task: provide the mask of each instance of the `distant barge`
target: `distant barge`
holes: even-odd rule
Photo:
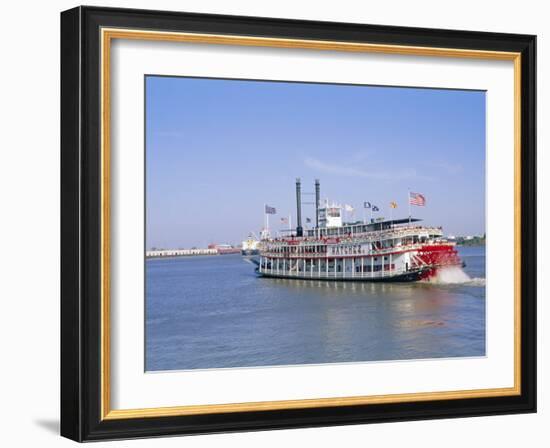
[[[246,257],[255,256],[259,255],[260,251],[259,250],[259,242],[251,232],[246,240],[243,241],[241,245],[241,254]]]
[[[297,227],[284,236],[275,238],[266,237],[261,240],[259,246],[260,255],[256,272],[263,277],[298,279],[377,282],[411,282],[429,279],[437,275],[438,270],[445,267],[463,265],[453,242],[443,239],[442,227],[430,227],[418,225],[419,219],[411,218],[364,223],[343,224],[342,219],[342,207],[337,205],[329,205],[328,201],[321,208],[319,180],[315,184],[316,226],[312,229],[303,229],[301,219],[301,184],[299,178],[296,182],[297,212]]]

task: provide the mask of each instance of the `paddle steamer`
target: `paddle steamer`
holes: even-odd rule
[[[439,270],[446,267],[463,265],[453,242],[446,240],[441,227],[424,226],[419,224],[420,219],[409,217],[405,219],[395,219],[365,222],[344,223],[342,219],[342,207],[328,202],[320,205],[320,189],[319,180],[315,181],[315,195],[316,217],[315,227],[308,229],[302,228],[301,213],[301,184],[298,178],[296,184],[297,214],[297,227],[278,237],[272,238],[265,233],[259,244],[258,275],[266,277],[298,279],[381,282],[409,282],[433,279]]]

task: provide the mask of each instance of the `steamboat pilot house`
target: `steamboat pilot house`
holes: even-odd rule
[[[318,179],[315,184],[316,223],[313,229],[303,229],[301,219],[301,183],[297,178],[296,186],[297,208],[297,227],[281,237],[263,239],[260,243],[260,257],[257,272],[260,276],[280,278],[355,281],[409,281],[426,280],[436,275],[438,270],[444,267],[462,265],[454,244],[444,239],[441,227],[434,227],[419,225],[420,220],[413,218],[364,222],[344,223],[342,219],[342,209],[339,205],[326,203],[320,207],[320,187]]]

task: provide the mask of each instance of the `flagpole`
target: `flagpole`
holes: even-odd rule
[[[288,223],[289,221],[289,232],[291,237],[292,234],[292,229],[291,218],[291,214],[289,214]]]
[[[411,225],[411,208],[410,193],[410,189],[408,189],[408,202],[409,218],[409,228]]]

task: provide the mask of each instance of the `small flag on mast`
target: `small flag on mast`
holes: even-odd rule
[[[286,224],[288,223],[288,218],[284,217],[281,218],[281,223]]]
[[[306,217],[306,223],[311,223],[311,219]]]
[[[411,205],[420,206],[424,206],[426,205],[426,201],[425,196],[419,193],[410,192],[409,195],[409,202]]]
[[[390,207],[394,209],[397,208],[398,205],[397,204],[395,201],[391,201],[393,202],[390,202]]]
[[[372,211],[375,212],[379,211],[379,208],[375,205],[372,206]]]
[[[265,213],[268,214],[276,214],[276,209],[275,207],[271,207],[267,205],[265,205]]]
[[[366,209],[370,209],[372,206],[370,202],[364,202],[364,208]]]
[[[354,210],[353,206],[346,204],[345,206],[344,204],[344,208],[346,212],[350,212],[353,213],[354,211]]]

